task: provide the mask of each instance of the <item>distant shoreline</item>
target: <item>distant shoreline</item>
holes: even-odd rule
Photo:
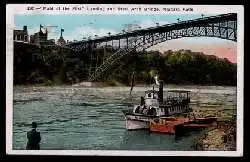
[[[73,84],[74,85],[68,84],[55,84],[51,85],[39,84],[26,84],[18,85],[14,85],[12,86],[16,88],[37,87],[66,87],[83,88],[97,88],[104,87],[102,88],[109,87],[131,87],[123,84],[111,85],[107,83],[103,82],[94,82],[94,85],[90,86],[79,85]],[[165,87],[172,88],[177,88],[181,86],[182,87],[196,86],[207,87],[237,87],[237,84],[236,86],[230,85],[225,85],[207,84],[165,84]],[[133,87],[141,87],[150,86],[150,84],[138,84]]]

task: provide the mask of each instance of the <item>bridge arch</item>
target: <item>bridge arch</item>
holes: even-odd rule
[[[106,60],[105,60],[101,66],[96,69],[94,73],[93,72],[89,78],[89,81],[93,81],[99,77],[101,73],[102,73],[112,66],[124,56],[131,54],[133,51],[137,51],[137,52],[145,50],[151,47],[164,42],[182,38],[186,38],[202,37],[210,37],[217,38],[221,39],[228,40],[235,42],[235,40],[227,39],[227,38],[220,35],[219,36],[213,35],[177,35],[174,37],[172,37],[169,39],[165,37],[163,37],[153,38],[154,42],[153,43],[152,38],[149,38],[143,41],[139,38],[136,40],[137,44],[128,46],[131,48],[124,49],[120,49],[112,55]]]
[[[176,40],[180,39],[180,40],[184,38],[184,39],[187,38],[191,40],[192,41],[191,39],[195,38],[199,39],[201,37],[199,36],[185,36],[181,37],[168,40],[160,41],[157,43],[153,45],[147,46],[147,48],[142,49],[145,50],[155,46],[161,44],[165,42],[166,43],[167,42],[171,42],[172,40]],[[228,39],[214,36],[203,36],[203,38],[207,39],[212,38],[217,39],[221,39],[225,41],[231,42],[235,42],[236,43],[235,41],[229,40]],[[143,48],[142,46],[141,48]]]
[[[153,46],[166,41],[187,37],[213,37],[232,41],[237,42],[237,14],[222,14],[224,15],[213,16],[194,20],[182,21],[177,23],[160,26],[152,28],[138,30],[130,33],[120,34],[115,35],[86,41],[82,41],[73,43],[67,45],[67,47],[72,48],[79,51],[88,48],[96,47],[96,44],[100,44],[104,42],[108,42],[111,41],[113,46],[113,41],[119,41],[119,46],[116,52],[110,56],[98,67],[95,70],[89,77],[89,81],[94,81],[102,73],[111,67],[122,57],[130,54],[134,51],[140,51],[145,50]],[[126,41],[121,46],[120,42],[122,39]]]

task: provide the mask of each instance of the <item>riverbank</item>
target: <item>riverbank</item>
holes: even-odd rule
[[[203,131],[203,133],[199,139],[192,146],[195,150],[200,151],[236,151],[236,117],[234,114],[231,118],[227,119],[223,118],[219,116],[217,111],[216,113],[219,117],[218,121],[215,124],[208,128]],[[204,117],[204,114],[200,115]]]
[[[71,87],[69,86],[76,87],[130,87],[130,86],[123,84],[117,81],[107,82],[92,82],[84,81],[82,82],[81,82],[73,84],[57,84],[59,83],[47,84],[43,83],[37,84],[17,84],[13,86],[15,87],[52,87]],[[165,83],[165,87],[168,88],[173,89],[171,88],[187,87],[185,88],[194,87],[200,88],[199,87],[213,87],[220,88],[231,87],[235,87],[237,86],[222,85],[210,84],[212,85],[204,84],[199,85],[193,84],[179,84]],[[142,84],[137,84],[133,86],[135,87],[140,87],[149,86],[149,84],[144,83],[146,84],[140,83]]]
[[[23,88],[28,87],[108,87],[113,86],[111,87],[122,86],[127,86],[123,84],[116,81],[112,82],[113,83],[109,82],[93,82],[83,81],[85,82],[81,82],[73,84],[55,84],[57,83],[49,84],[43,84],[45,83],[37,84],[24,84],[14,85],[14,87],[21,87],[19,88],[25,87]]]

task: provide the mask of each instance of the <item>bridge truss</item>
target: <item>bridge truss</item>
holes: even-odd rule
[[[162,42],[185,37],[215,37],[232,41],[237,42],[237,14],[232,13],[209,17],[192,20],[183,21],[176,23],[159,26],[152,28],[143,29],[134,31],[129,33],[120,34],[107,36],[90,40],[80,41],[67,44],[61,48],[66,48],[75,51],[90,51],[95,48],[110,46],[117,51],[112,54],[98,67],[91,73],[89,77],[89,81],[94,81],[99,77],[116,63],[124,56],[132,54],[136,51],[143,51],[148,48]]]

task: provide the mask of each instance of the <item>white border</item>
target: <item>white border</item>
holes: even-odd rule
[[[244,7],[240,5],[130,5],[118,4],[114,5],[106,4],[57,4],[8,4],[6,7],[6,154],[29,155],[102,155],[135,156],[139,155],[148,156],[222,156],[243,156],[243,91],[244,57]],[[134,151],[102,150],[104,151],[96,150],[35,150],[37,151],[29,150],[12,150],[12,136],[13,98],[13,40],[14,18],[14,14],[51,14],[55,15],[62,14],[99,14],[101,12],[86,11],[87,6],[88,8],[95,7],[101,7],[105,10],[101,14],[174,14],[202,14],[213,14],[238,13],[238,17],[237,50],[237,151]],[[129,12],[107,11],[107,7],[118,8],[118,7],[135,8],[142,7],[140,8],[150,7],[148,8],[156,7],[161,9],[165,7],[168,8],[193,8],[193,12],[178,12],[174,11],[170,12],[153,12],[147,11],[135,12],[127,11]],[[85,10],[79,11],[29,11],[25,9],[29,6],[62,6],[66,6],[71,8],[74,6],[79,6],[85,8]]]

